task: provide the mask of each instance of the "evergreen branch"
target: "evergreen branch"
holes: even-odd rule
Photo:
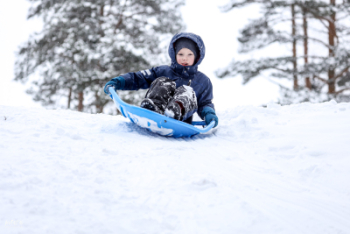
[[[321,40],[317,38],[311,37],[307,37],[308,40],[312,40],[313,41],[318,42],[323,45],[327,48],[329,49],[330,48],[334,48],[331,46],[329,46],[329,44],[324,42]],[[303,36],[300,38],[304,39],[306,37]]]
[[[227,6],[218,7],[220,8],[222,12],[227,12],[235,8],[243,7],[249,4],[254,3],[263,3],[267,1],[261,0],[242,0],[241,2],[235,3],[231,0],[232,3],[225,5]]]
[[[320,77],[316,75],[313,75],[314,80],[315,78],[325,83],[326,84],[328,84],[328,80]]]
[[[335,95],[341,94],[343,92],[347,90],[350,90],[350,87],[346,88],[344,88],[335,92]]]
[[[346,67],[341,71],[341,72],[334,77],[334,81],[335,80],[343,76],[345,72],[346,73],[347,73],[350,67],[350,65]]]

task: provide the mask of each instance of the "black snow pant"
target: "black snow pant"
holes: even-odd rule
[[[194,111],[197,107],[197,101],[195,93],[190,86],[184,85],[176,89],[176,83],[168,78],[166,77],[160,77],[153,81],[145,97],[141,103],[141,107],[148,109],[175,119],[191,123],[191,117],[189,121],[186,120],[191,116],[186,116],[186,114]],[[186,119],[183,118],[186,117]]]

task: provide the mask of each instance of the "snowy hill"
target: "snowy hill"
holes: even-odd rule
[[[99,234],[104,233],[138,234],[143,233],[226,233],[299,233],[350,233],[350,104],[340,104],[329,102],[321,104],[303,104],[287,106],[270,105],[266,108],[249,106],[238,107],[218,113],[220,121],[218,128],[206,135],[185,139],[175,139],[158,136],[137,127],[121,116],[94,115],[62,110],[53,110],[0,106],[0,233],[48,233],[52,234],[83,233]]]

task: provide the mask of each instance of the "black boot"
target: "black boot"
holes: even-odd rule
[[[163,114],[166,107],[170,98],[173,96],[176,88],[176,83],[168,78],[166,77],[160,77],[158,78],[152,82],[151,86],[146,94],[146,95],[140,106],[143,108],[151,110],[161,114]]]
[[[184,85],[176,89],[174,96],[170,99],[168,104],[165,110],[164,114],[169,117],[179,120],[183,120],[184,116],[188,113],[193,111],[198,108],[197,107],[197,99],[195,93],[191,87],[189,86]]]

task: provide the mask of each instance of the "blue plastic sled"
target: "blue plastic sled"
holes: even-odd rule
[[[192,125],[176,120],[168,117],[146,109],[128,104],[121,100],[120,98],[111,86],[109,89],[111,96],[117,107],[124,117],[128,118],[134,123],[143,128],[145,128],[155,133],[165,136],[171,136],[176,138],[183,137],[190,137],[201,133],[205,133],[212,129],[215,124],[214,120],[207,126],[203,128],[198,128],[193,125],[200,125],[204,126],[206,125],[204,121],[198,122],[192,122]]]

